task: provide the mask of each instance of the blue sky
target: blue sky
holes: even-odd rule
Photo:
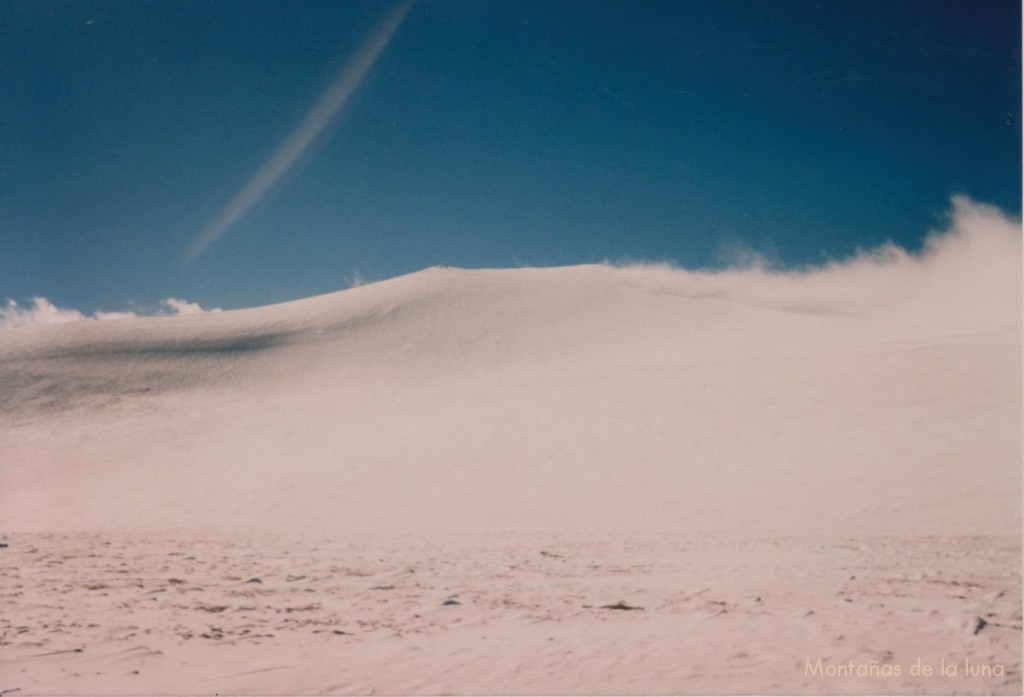
[[[914,250],[929,230],[943,225],[951,194],[962,193],[1020,216],[1020,3],[1005,1],[768,2],[734,1],[605,2],[421,0],[413,5],[336,117],[268,193],[190,261],[188,248],[284,142],[374,32],[395,13],[398,3],[269,1],[63,2],[8,0],[0,4],[0,300],[39,297],[87,312],[155,306],[168,296],[225,308],[259,305],[344,289],[354,277],[379,280],[440,263],[468,267],[546,266],[621,260],[673,261],[690,268],[721,265],[737,247],[752,249],[786,265],[816,263],[890,240]]]

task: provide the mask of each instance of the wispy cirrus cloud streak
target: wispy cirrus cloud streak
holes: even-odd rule
[[[258,203],[271,188],[297,161],[333,119],[362,82],[403,21],[414,2],[410,0],[401,4],[377,30],[369,36],[304,118],[264,164],[255,173],[238,192],[202,230],[187,250],[186,260],[194,260]]]

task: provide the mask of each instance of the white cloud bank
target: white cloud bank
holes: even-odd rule
[[[119,312],[98,311],[91,315],[86,315],[78,310],[58,307],[44,297],[33,297],[27,306],[20,305],[14,300],[7,300],[6,305],[0,308],[0,330],[7,329],[85,321],[105,321],[131,319],[145,316],[180,315],[191,315],[207,312],[220,312],[219,308],[205,310],[198,304],[175,298],[168,298],[160,301],[159,305],[161,309],[154,313],[144,314],[129,311]]]

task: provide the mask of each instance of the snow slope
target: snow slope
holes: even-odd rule
[[[696,273],[655,266],[492,270],[437,268],[320,297],[255,309],[190,316],[75,323],[0,332],[0,482],[0,529],[29,531],[181,528],[363,530],[483,529],[834,532],[987,533],[1017,530],[1020,518],[1021,328],[1020,230],[993,211],[961,201],[950,233],[933,237],[920,256],[889,248],[809,272],[776,274],[761,270]]]

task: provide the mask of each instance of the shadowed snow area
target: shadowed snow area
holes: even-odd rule
[[[484,270],[438,268],[305,300],[240,311],[26,327],[0,333],[0,481],[0,528],[14,530],[315,527],[319,530],[444,529],[803,531],[995,534],[1016,530],[1020,520],[1021,326],[1021,236],[1019,226],[995,210],[956,198],[949,231],[932,237],[918,256],[890,247],[817,269],[783,274],[756,270],[698,273],[657,266]]]

